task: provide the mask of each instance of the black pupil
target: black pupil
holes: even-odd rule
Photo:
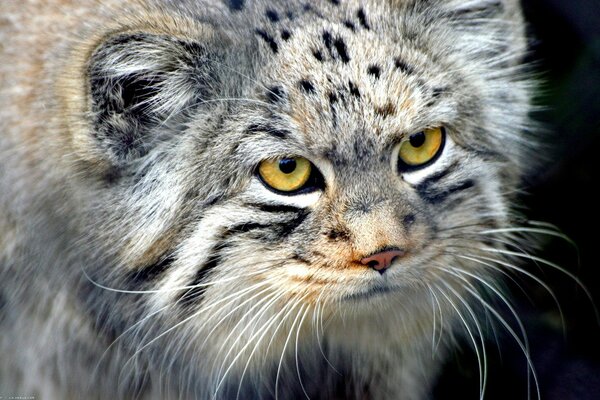
[[[409,137],[409,141],[411,145],[412,146],[416,148],[420,147],[425,143],[426,139],[425,133],[423,132],[419,132],[414,134]]]
[[[279,161],[279,168],[283,173],[288,174],[293,173],[296,168],[296,160],[288,158],[286,158]]]

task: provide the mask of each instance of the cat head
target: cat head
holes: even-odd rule
[[[100,261],[90,276],[106,286],[149,291],[142,304],[195,317],[188,332],[198,332],[215,313],[237,322],[251,311],[263,310],[262,319],[293,307],[346,307],[369,315],[378,305],[421,304],[415,299],[429,297],[431,287],[441,291],[453,267],[479,276],[492,272],[481,263],[482,248],[496,246],[489,232],[509,225],[512,196],[526,160],[529,90],[521,66],[525,49],[522,22],[514,1],[392,1],[375,6],[333,2],[302,6],[283,2],[243,4],[244,10],[213,7],[194,17],[192,8],[169,19],[153,19],[151,12],[97,39],[80,71],[85,80],[84,128],[77,131],[76,146],[89,180],[87,218],[103,228],[88,234]],[[324,14],[337,16],[333,21],[319,16]]]

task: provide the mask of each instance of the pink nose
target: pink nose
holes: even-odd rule
[[[398,249],[391,250],[385,250],[377,253],[365,258],[361,259],[361,263],[369,266],[382,274],[392,263],[396,257],[402,257],[405,253],[405,251]]]

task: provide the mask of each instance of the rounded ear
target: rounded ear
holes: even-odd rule
[[[493,55],[501,55],[508,64],[520,63],[526,51],[527,45],[525,37],[525,25],[523,19],[519,0],[438,0],[442,6],[443,14],[448,21],[454,28],[462,31],[467,35],[471,35],[474,43],[485,53]]]
[[[520,64],[527,50],[527,42],[525,36],[525,26],[521,11],[520,0],[388,0],[393,7],[407,10],[417,15],[422,22],[420,28],[432,24],[442,28],[439,32],[444,33],[443,29],[449,28],[460,33],[460,40],[449,45],[456,46],[457,53],[466,54],[473,59],[477,57],[483,60],[490,59],[490,63],[500,61],[507,65],[515,65]]]
[[[89,124],[95,144],[111,164],[119,166],[147,154],[159,141],[163,141],[176,133],[174,127],[181,127],[187,115],[197,106],[218,94],[219,84],[218,66],[223,54],[223,38],[216,38],[214,31],[206,32],[211,28],[203,28],[202,32],[197,32],[193,35],[179,35],[153,31],[133,30],[113,34],[106,38],[91,52],[86,70]]]

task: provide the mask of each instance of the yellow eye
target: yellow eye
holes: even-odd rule
[[[425,164],[434,159],[442,149],[444,141],[444,129],[440,127],[438,128],[426,129],[423,131],[410,135],[401,145],[399,151],[399,163],[405,165],[407,167],[417,167]]]
[[[258,169],[258,172],[264,183],[276,190],[284,192],[293,192],[303,187],[311,177],[312,165],[307,159],[300,157],[292,157],[290,158],[284,158],[273,160],[266,160],[261,162]]]

